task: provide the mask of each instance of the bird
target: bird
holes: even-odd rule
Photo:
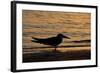
[[[40,38],[32,37],[32,40],[30,41],[42,44],[47,45],[53,46],[55,49],[56,52],[56,49],[61,42],[62,44],[63,38],[71,39],[69,37],[64,35],[60,33],[58,34],[56,35],[58,36],[46,38]]]

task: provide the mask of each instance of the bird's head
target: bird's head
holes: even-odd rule
[[[70,39],[70,38],[60,33],[60,34],[57,35],[57,37],[66,38]]]

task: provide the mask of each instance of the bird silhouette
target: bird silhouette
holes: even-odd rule
[[[63,38],[71,39],[69,37],[65,36],[62,34],[58,34],[58,35],[54,37],[44,38],[46,39],[40,38],[38,38],[32,37],[32,42],[41,43],[39,44],[49,45],[53,46],[55,49],[56,52],[56,49],[61,42],[62,44]]]

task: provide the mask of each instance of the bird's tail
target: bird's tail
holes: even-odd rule
[[[32,37],[32,39],[37,40],[38,40],[38,38]]]
[[[38,42],[38,38],[32,37],[32,40],[30,41],[34,42]]]

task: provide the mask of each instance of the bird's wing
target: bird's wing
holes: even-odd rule
[[[32,37],[32,39],[37,40],[41,40],[42,41],[43,40],[45,41],[50,40],[48,41],[56,39],[56,37],[44,38],[46,39],[42,38],[38,38]]]
[[[32,42],[34,42],[44,44],[51,45],[55,42],[57,38],[56,37],[46,38],[44,39],[32,37]]]

